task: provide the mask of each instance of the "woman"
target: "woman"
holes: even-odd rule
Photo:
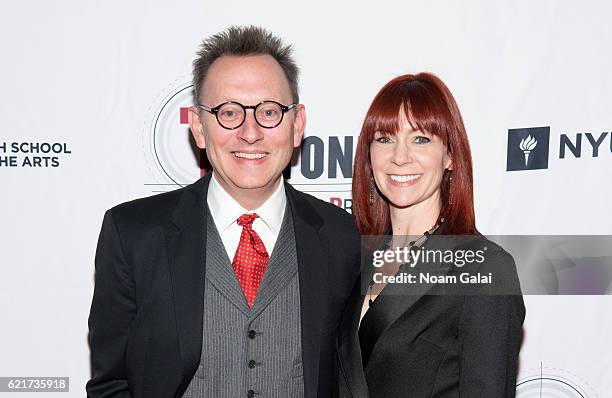
[[[340,361],[340,395],[344,397],[437,397],[458,397],[479,398],[514,397],[518,356],[525,310],[513,259],[507,252],[479,234],[476,228],[473,201],[471,154],[463,122],[453,96],[441,80],[429,73],[399,76],[386,84],[376,96],[366,116],[359,139],[354,168],[353,189],[354,213],[362,235],[386,235],[365,257],[363,278],[355,287],[341,321],[338,339],[338,353]],[[418,283],[390,283],[380,275],[427,274],[434,271],[451,281],[460,281],[459,274],[490,275],[492,281],[441,283],[422,281]],[[439,258],[432,263],[416,262],[417,252],[437,249],[450,250],[457,254],[481,250],[481,261],[460,265]],[[407,259],[394,258],[379,268],[372,266],[382,253],[396,253],[406,246],[413,255]]]

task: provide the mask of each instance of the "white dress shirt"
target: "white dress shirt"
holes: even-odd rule
[[[230,262],[232,262],[238,246],[243,227],[237,224],[237,218],[246,213],[256,213],[259,217],[253,221],[253,230],[258,234],[266,248],[267,254],[271,255],[281,227],[287,201],[285,192],[284,183],[282,176],[278,187],[272,195],[258,208],[250,211],[245,209],[227,193],[217,180],[214,171],[210,182],[207,195],[207,203],[222,240]]]

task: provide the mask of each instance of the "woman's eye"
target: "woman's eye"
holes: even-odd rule
[[[423,136],[417,136],[416,138],[415,136],[414,142],[418,144],[423,144],[427,143],[431,141],[430,138]]]
[[[391,138],[387,136],[382,136],[375,139],[375,141],[379,143],[383,143],[384,144],[389,143],[391,142]]]

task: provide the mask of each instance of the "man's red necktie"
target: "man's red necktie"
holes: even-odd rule
[[[238,246],[232,263],[235,273],[249,305],[251,308],[254,302],[267,265],[269,260],[269,256],[263,243],[259,236],[252,228],[253,221],[259,216],[254,214],[244,214],[237,219],[237,224],[243,227]]]

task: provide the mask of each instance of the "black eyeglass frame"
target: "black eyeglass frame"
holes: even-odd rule
[[[257,124],[263,128],[270,129],[274,128],[281,124],[284,118],[284,114],[290,110],[295,108],[299,105],[296,103],[285,105],[272,100],[266,100],[254,105],[244,105],[235,101],[227,101],[211,108],[201,104],[197,104],[196,107],[212,114],[214,114],[217,121],[220,126],[228,130],[232,130],[237,129],[243,125],[246,119],[248,109],[253,109],[253,115]],[[243,118],[240,124],[235,127],[226,127],[219,119],[218,112],[220,108],[228,104],[235,104],[239,106],[243,109]],[[280,120],[273,126],[265,126],[261,124],[257,118],[257,107],[267,103],[272,103],[278,105],[282,111]]]

